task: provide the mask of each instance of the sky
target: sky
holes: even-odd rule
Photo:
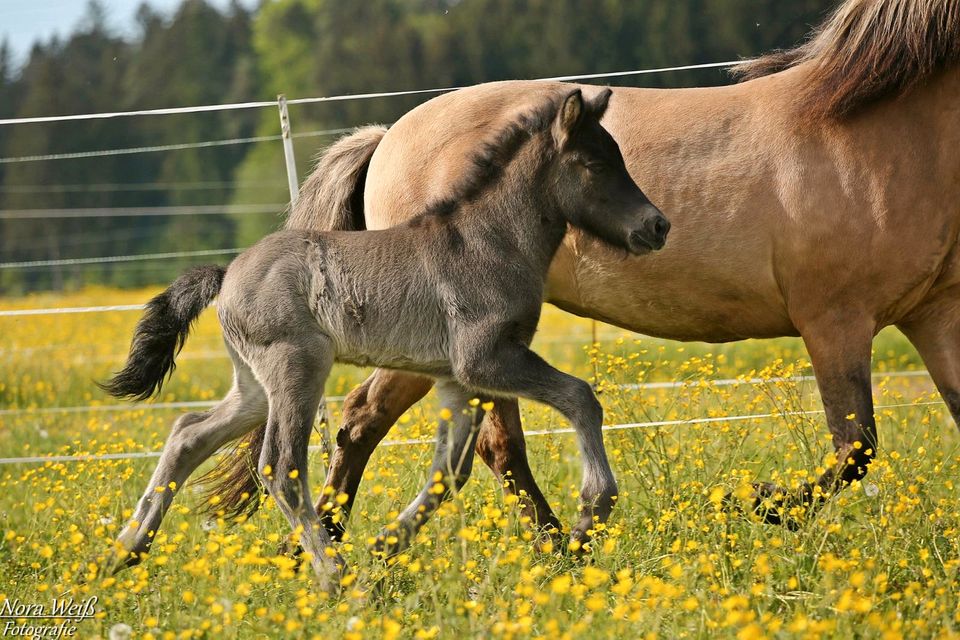
[[[0,0],[0,42],[7,39],[18,62],[22,62],[33,42],[39,39],[46,40],[55,34],[65,35],[71,32],[85,14],[89,0]],[[107,13],[109,26],[121,35],[132,32],[136,10],[145,0],[100,0]],[[171,14],[179,4],[181,0],[148,0],[148,4],[164,14]],[[229,5],[229,0],[206,0],[212,5],[222,7]],[[243,4],[250,7],[254,4],[252,0]]]

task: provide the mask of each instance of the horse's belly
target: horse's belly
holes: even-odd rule
[[[576,253],[571,249],[575,243],[568,241],[557,255],[548,277],[547,300],[564,310],[597,319],[649,336],[687,341],[725,342],[751,338],[763,338],[799,335],[787,313],[775,281],[771,274],[763,271],[763,260],[748,256],[716,256],[710,260],[713,268],[703,269],[685,259],[684,252],[672,251],[670,245],[660,252],[640,257],[628,257],[587,245],[585,251]]]

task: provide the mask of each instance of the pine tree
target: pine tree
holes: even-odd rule
[[[183,0],[171,16],[156,12],[145,1],[136,13],[138,30],[128,43],[111,31],[102,1],[93,0],[71,35],[35,45],[23,67],[15,70],[7,44],[0,45],[0,117],[25,116],[221,103],[270,98],[281,92],[293,97],[463,85],[494,80],[649,67],[731,59],[797,43],[833,4],[834,0],[798,0],[789,4],[772,0],[606,0],[586,4],[577,0],[275,0],[252,12],[235,0],[221,11],[204,0]],[[0,206],[6,209],[184,205],[285,202],[288,197],[281,143],[271,142],[77,160],[0,164]],[[0,261],[234,246],[251,242],[283,222],[279,216],[206,216],[0,221]],[[181,115],[0,127],[0,155],[7,157],[249,137],[280,133],[275,108]],[[162,283],[184,265],[167,262],[78,270],[0,271],[0,292],[102,281],[118,284]],[[430,95],[291,107],[294,133],[393,121]],[[732,81],[721,69],[613,79],[612,84],[648,86],[702,86]],[[311,136],[295,141],[301,177],[310,170],[310,160],[333,136]]]

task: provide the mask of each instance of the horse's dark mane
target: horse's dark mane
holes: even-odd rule
[[[472,168],[446,196],[429,204],[414,220],[428,216],[444,216],[452,214],[464,203],[474,200],[490,185],[500,177],[506,167],[514,158],[527,141],[547,128],[552,122],[559,108],[559,101],[555,98],[521,115],[513,122],[506,126],[485,142],[481,143],[480,148],[469,161]]]
[[[960,0],[846,0],[804,43],[793,49],[777,51],[734,67],[733,73],[745,80],[761,77],[809,62],[810,72],[799,97],[801,107],[808,118],[844,117],[875,101],[904,94],[947,66],[960,62]]]

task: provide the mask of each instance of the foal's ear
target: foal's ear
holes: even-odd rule
[[[591,111],[598,120],[601,119],[607,109],[612,92],[612,90],[608,87],[603,90],[594,98],[590,104]]]
[[[563,149],[567,144],[582,120],[584,112],[584,104],[581,90],[577,88],[567,95],[560,108],[553,126],[553,134],[558,148]]]

